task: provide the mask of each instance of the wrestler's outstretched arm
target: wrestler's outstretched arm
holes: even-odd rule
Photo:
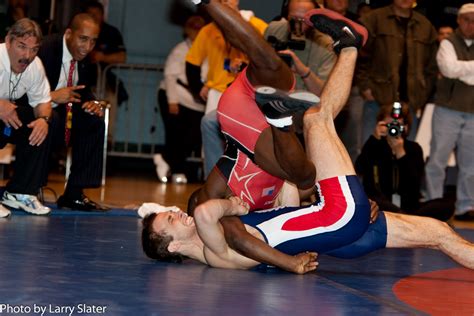
[[[216,199],[210,200],[196,208],[195,213],[195,220],[198,233],[205,246],[204,253],[206,260],[211,266],[225,268],[237,268],[246,269],[256,266],[259,262],[263,262],[274,265],[291,272],[302,274],[316,269],[317,265],[315,253],[304,253],[293,257],[282,253],[270,247],[248,233],[238,218],[231,215],[245,215],[248,211],[248,205],[237,197],[232,197],[228,199]],[[256,261],[238,253],[229,247],[224,236],[224,230],[219,220],[222,220],[229,229],[226,235],[234,235],[235,239],[243,240],[251,249],[250,253],[256,253],[255,258],[260,259]],[[242,247],[244,251],[247,249]]]

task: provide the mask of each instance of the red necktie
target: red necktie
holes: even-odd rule
[[[72,104],[73,103],[69,102],[66,107],[66,114],[65,135],[65,142],[67,146],[69,143],[71,133],[72,123]],[[70,66],[67,81],[67,87],[69,87],[73,86],[73,77],[75,66],[76,61],[71,59]]]

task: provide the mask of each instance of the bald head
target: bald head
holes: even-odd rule
[[[77,30],[81,28],[83,24],[83,23],[88,22],[94,24],[98,27],[100,27],[98,23],[96,21],[90,14],[84,13],[80,13],[76,15],[75,15],[70,22],[68,28],[72,29],[73,30]]]

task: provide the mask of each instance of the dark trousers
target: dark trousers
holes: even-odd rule
[[[186,158],[190,156],[193,151],[196,156],[200,156],[202,143],[201,136],[200,125],[201,119],[204,113],[192,110],[180,105],[178,115],[169,114],[169,109],[165,90],[160,90],[158,96],[158,100],[160,107],[160,111],[164,122],[166,143],[165,147],[164,158],[168,163],[173,173],[183,173],[192,178],[193,174],[191,167],[186,164]]]
[[[87,113],[81,108],[81,104],[73,104],[72,114],[73,112],[71,135],[69,145],[72,149],[72,160],[70,173],[67,185],[68,187],[83,188],[92,188],[99,187],[101,184],[103,165],[103,152],[105,124],[102,118]],[[53,150],[65,149],[65,138],[66,106],[62,104],[53,109],[52,121],[51,125],[52,133],[52,142]]]
[[[19,129],[15,130],[12,126],[10,136],[6,135],[5,126],[4,122],[0,120],[0,148],[2,148],[8,143],[16,144],[15,155],[15,160],[13,170],[13,174],[11,180],[7,183],[6,190],[11,193],[17,193],[33,195],[37,195],[40,188],[46,184],[47,176],[48,155],[49,153],[51,138],[50,131],[42,144],[38,146],[31,146],[28,139],[31,133],[32,129],[26,126],[36,119],[32,107],[28,105],[21,105],[17,103],[18,106],[16,110],[19,117],[23,124]]]

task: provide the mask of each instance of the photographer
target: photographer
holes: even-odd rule
[[[315,0],[289,0],[284,2],[282,8],[281,19],[270,23],[264,34],[265,39],[274,47],[291,67],[296,76],[296,89],[300,89],[307,90],[319,95],[326,80],[335,63],[336,57],[332,49],[332,40],[327,36],[306,25],[303,21],[305,13],[319,6]]]
[[[364,189],[369,198],[377,202],[381,210],[416,215],[433,217],[442,220],[447,220],[453,215],[454,207],[453,203],[440,199],[430,201],[423,203],[419,203],[421,186],[424,170],[424,163],[422,149],[417,143],[406,139],[412,122],[412,118],[407,104],[396,103],[382,106],[377,116],[377,124],[372,134],[364,145],[355,165],[357,174],[362,177]]]

